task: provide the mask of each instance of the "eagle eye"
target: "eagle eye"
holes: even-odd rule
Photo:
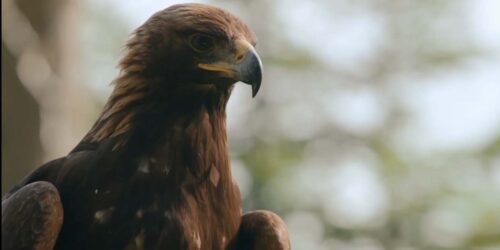
[[[196,34],[192,36],[191,35],[190,42],[191,46],[195,51],[200,52],[207,52],[213,49],[214,45],[214,39],[211,37],[207,35],[200,34]]]

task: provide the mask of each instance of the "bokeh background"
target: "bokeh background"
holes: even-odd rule
[[[245,211],[256,209],[269,209],[281,215],[289,227],[293,248],[299,250],[335,250],[500,249],[500,0],[354,0],[286,0],[214,1],[206,2],[220,6],[238,15],[254,29],[259,38],[258,51],[262,57],[265,69],[264,83],[258,97],[252,100],[248,86],[237,85],[228,107],[228,123],[233,171],[242,191]],[[35,167],[48,160],[65,155],[83,136],[97,117],[111,90],[110,83],[118,72],[116,65],[128,35],[155,12],[180,1],[62,0],[2,0],[2,193]]]

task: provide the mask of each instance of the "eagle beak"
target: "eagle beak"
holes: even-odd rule
[[[239,79],[236,79],[252,86],[252,97],[255,97],[260,88],[262,79],[262,63],[258,55],[252,46],[245,54],[241,60],[241,62],[235,65],[236,71]]]
[[[223,77],[228,78],[248,84],[252,86],[252,97],[255,97],[260,88],[262,79],[262,63],[253,46],[245,40],[240,39],[235,42],[236,48],[236,52],[223,61],[212,63],[202,63],[198,64],[198,67],[205,70],[221,72],[220,73]]]

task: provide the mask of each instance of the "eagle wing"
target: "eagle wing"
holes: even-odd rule
[[[49,162],[41,166],[28,175],[2,197],[2,250],[19,249],[53,249],[56,243],[63,224],[64,212],[60,190],[54,185],[62,168],[64,170],[70,156],[66,156]]]
[[[63,223],[63,209],[58,190],[53,184],[45,181],[37,181],[21,187],[14,192],[7,195],[2,201],[2,249],[6,250],[15,249],[53,249],[56,242]]]
[[[285,224],[279,216],[272,212],[264,210],[257,210],[245,214],[242,217],[240,228],[238,233],[230,249],[239,250],[290,250],[291,248],[288,232]]]

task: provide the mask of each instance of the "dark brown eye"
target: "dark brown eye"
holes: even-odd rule
[[[191,46],[198,52],[207,52],[213,49],[214,45],[214,39],[211,37],[206,35],[200,34],[194,34],[190,39]]]

